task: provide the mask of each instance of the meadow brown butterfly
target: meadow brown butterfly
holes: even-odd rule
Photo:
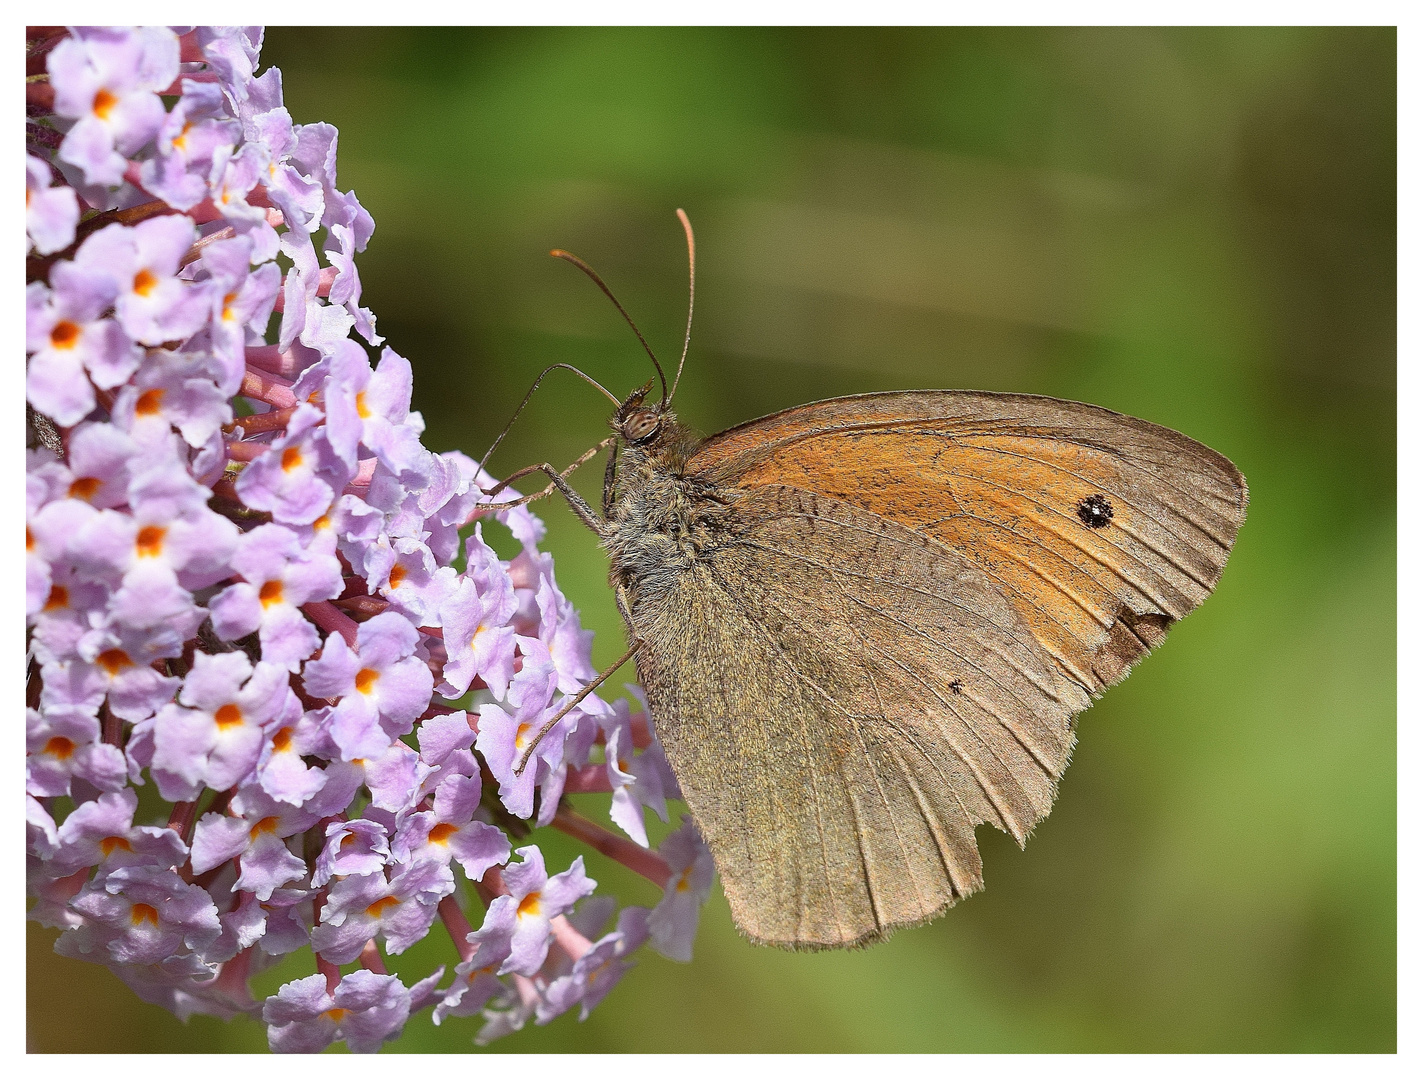
[[[963,391],[910,391],[845,397],[803,405],[701,439],[677,422],[664,381],[662,400],[648,405],[649,383],[620,403],[599,515],[561,479],[556,484],[603,542],[652,718],[691,813],[712,851],[736,925],[753,942],[798,949],[857,946],[934,917],[984,884],[974,828],[985,821],[1023,842],[1049,811],[1075,741],[1073,717],[1159,643],[1216,586],[1246,512],[1247,483],[1229,459],[1177,432],[1095,406],[1039,396]]]

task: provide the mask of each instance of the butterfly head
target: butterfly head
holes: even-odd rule
[[[631,446],[645,446],[655,441],[671,414],[664,409],[662,401],[650,406],[644,402],[654,384],[650,382],[629,394],[612,419],[613,429]]]

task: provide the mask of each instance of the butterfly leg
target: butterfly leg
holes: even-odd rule
[[[603,513],[605,518],[611,513],[616,475],[616,471],[618,444],[613,440],[605,470],[602,505]]]
[[[528,466],[517,471],[485,493],[491,495],[496,495],[515,480],[535,472],[542,472],[550,477],[552,484],[541,492],[505,503],[491,504],[480,509],[497,509],[525,504],[545,496],[556,489],[565,497],[574,513],[591,530],[601,537],[605,534],[605,523],[580,494],[567,483],[565,475],[587,460],[607,442],[600,444],[562,473],[546,462]]]
[[[636,642],[626,653],[586,685],[549,720],[540,729],[525,751],[514,771],[515,775],[521,775],[535,749],[548,732],[565,716],[576,707],[594,690],[609,678],[631,658],[641,646],[642,642]]]

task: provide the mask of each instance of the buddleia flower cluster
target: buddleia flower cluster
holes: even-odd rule
[[[559,589],[539,520],[523,506],[491,510],[493,479],[463,453],[426,450],[408,361],[381,343],[354,261],[373,235],[373,218],[336,180],[337,130],[324,123],[296,124],[283,104],[279,70],[258,71],[261,28],[234,28],[34,28],[27,34],[27,612],[28,882],[32,919],[60,930],[59,953],[106,965],[140,996],[178,1014],[262,1016],[275,1051],[316,1051],[338,1040],[371,1052],[426,1008],[433,1022],[482,1014],[481,1043],[575,1009],[582,1018],[610,991],[642,944],[687,961],[713,864],[689,820],[650,851],[643,811],[665,817],[677,787],[642,708],[589,694],[535,744],[534,736],[594,677],[590,634]],[[623,906],[596,890],[581,857],[552,868],[527,834],[550,824],[637,871],[664,891],[656,907]],[[408,986],[385,964],[438,927],[450,938],[449,963]],[[261,1001],[250,990],[252,976],[297,951],[310,971]],[[572,811],[565,793],[611,791],[614,831]],[[506,562],[485,542],[484,527],[508,528],[522,550]]]

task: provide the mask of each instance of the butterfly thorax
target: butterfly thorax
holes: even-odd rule
[[[668,579],[686,571],[707,551],[725,540],[730,527],[734,494],[687,473],[684,466],[701,439],[669,418],[657,436],[646,445],[621,444],[604,542],[611,559],[610,578],[615,587],[622,586],[633,599],[646,588],[669,583]]]

